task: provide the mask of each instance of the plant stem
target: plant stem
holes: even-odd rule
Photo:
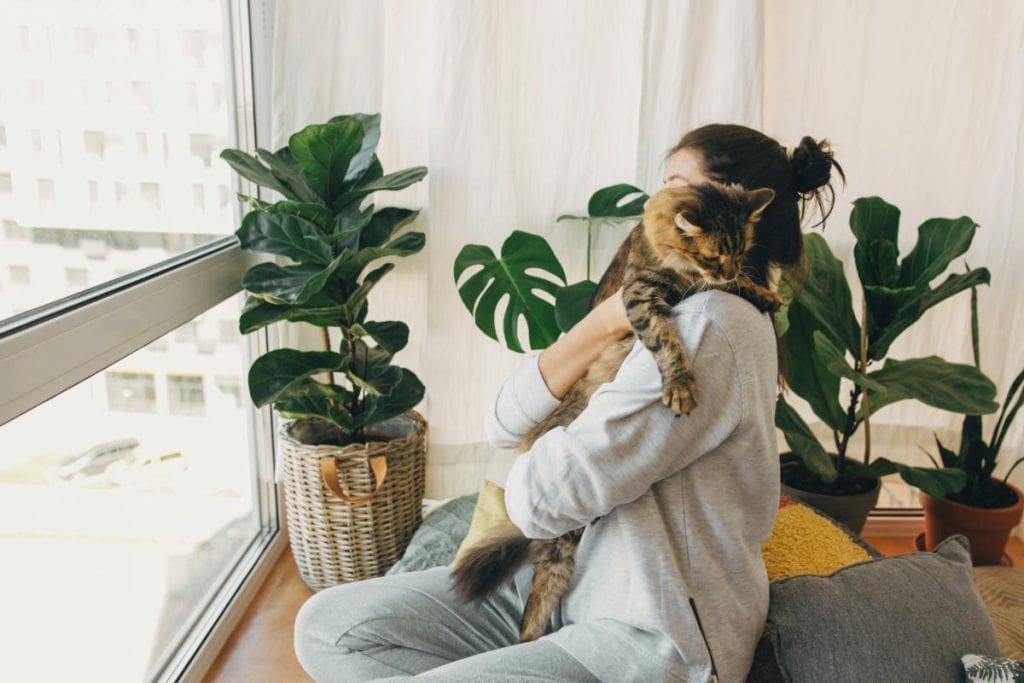
[[[325,351],[332,351],[331,346],[329,333],[329,329],[325,327],[321,327],[322,338],[323,342]],[[334,376],[332,371],[328,371],[328,375],[330,384],[333,385],[334,383]]]
[[[839,448],[837,463],[837,469],[838,473],[837,480],[842,477],[843,473],[846,449],[850,438],[855,430],[855,415],[859,396],[862,392],[862,388],[858,385],[854,385],[854,387],[851,391],[846,423],[844,427],[843,436]]]
[[[860,345],[861,349],[859,371],[862,376],[866,376],[867,358],[867,325],[868,315],[867,300],[864,296],[862,310],[862,323],[860,333]],[[865,430],[865,441],[864,464],[866,467],[870,462],[870,456],[871,438],[869,417],[870,413],[869,398],[869,392],[864,391],[863,412],[863,422]]]

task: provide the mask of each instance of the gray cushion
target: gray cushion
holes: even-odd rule
[[[449,500],[426,516],[414,534],[403,555],[386,573],[388,575],[421,570],[444,565],[450,565],[454,559],[458,549],[468,532],[478,497],[478,493]]]
[[[792,681],[963,681],[960,657],[968,653],[999,657],[1000,653],[994,630],[974,581],[968,539],[957,534],[938,544],[932,552],[915,553],[872,560],[845,567],[828,576],[803,575],[771,582],[768,618],[778,661],[786,678]]]

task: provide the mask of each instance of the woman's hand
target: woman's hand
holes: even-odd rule
[[[542,352],[538,359],[539,370],[550,392],[557,398],[562,399],[574,383],[584,376],[591,363],[597,358],[608,344],[621,338],[631,330],[620,289],[599,304],[571,329]]]

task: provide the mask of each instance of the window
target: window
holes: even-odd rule
[[[38,191],[39,200],[46,202],[52,202],[55,196],[54,181],[51,179],[37,179]]]
[[[168,385],[168,396],[169,414],[174,415],[205,415],[205,399],[202,376],[176,375],[168,375],[167,379]]]
[[[68,289],[73,290],[81,289],[86,287],[88,283],[88,272],[85,268],[75,267],[67,267],[65,270],[65,279]]]
[[[155,379],[152,373],[136,373],[111,371],[106,373],[108,403],[110,411],[149,413],[156,413],[156,398]]]
[[[201,680],[226,625],[236,620],[268,564],[287,543],[279,528],[282,509],[273,480],[273,415],[253,408],[244,383],[251,360],[273,346],[274,329],[244,336],[220,333],[241,311],[240,277],[258,258],[239,249],[232,235],[242,214],[233,194],[261,195],[216,156],[225,147],[252,149],[269,141],[269,68],[252,74],[252,60],[268,62],[274,0],[244,0],[228,3],[196,0],[166,22],[162,5],[149,0],[130,12],[109,12],[103,0],[77,0],[55,16],[27,2],[13,3],[6,14],[18,68],[0,71],[0,129],[19,149],[0,160],[0,419],[0,511],[11,533],[0,534],[5,579],[0,584],[0,630],[18,634],[17,646],[0,661],[0,680]],[[194,184],[231,193],[224,211],[181,214]],[[183,116],[185,83],[196,84],[194,109],[203,97],[202,117]],[[193,134],[206,136],[207,162],[190,163]],[[181,50],[181,31],[203,34],[191,56]],[[53,207],[40,207],[39,195],[53,196]],[[61,657],[52,656],[54,642],[61,642]],[[176,342],[179,327],[190,342]]]
[[[10,280],[12,284],[28,285],[30,282],[30,271],[28,266],[20,265],[10,265],[8,268]]]

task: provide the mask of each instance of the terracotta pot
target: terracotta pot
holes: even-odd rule
[[[944,498],[933,498],[920,490],[918,496],[925,513],[925,549],[930,550],[944,539],[954,534],[962,534],[969,539],[973,564],[977,566],[1000,564],[1010,532],[1020,522],[1024,513],[1024,492],[1007,481],[1006,486],[1016,494],[1017,500],[1014,505],[998,508],[984,508],[967,505]]]
[[[825,494],[801,490],[781,481],[781,493],[814,507],[845,526],[857,536],[861,533],[869,513],[876,505],[880,494],[881,480],[875,479],[873,488],[863,493],[847,495],[835,494]],[[787,452],[780,456],[783,465],[794,462],[801,463],[797,455]]]

